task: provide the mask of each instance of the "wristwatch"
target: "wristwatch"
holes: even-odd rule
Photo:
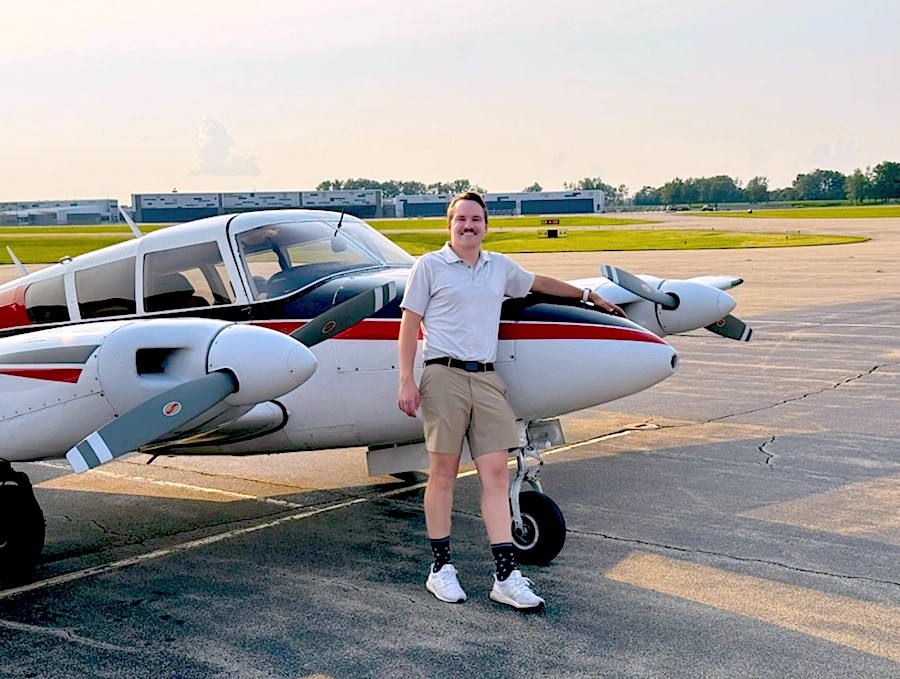
[[[585,288],[584,287],[583,292],[581,299],[581,304],[585,304],[588,302],[590,295],[592,291],[590,288]]]

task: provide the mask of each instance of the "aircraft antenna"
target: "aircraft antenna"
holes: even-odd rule
[[[17,257],[9,246],[6,246],[7,251],[9,254],[13,263],[15,264],[18,270],[22,276],[28,275],[28,271],[22,263]]]

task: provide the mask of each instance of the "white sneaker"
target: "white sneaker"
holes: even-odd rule
[[[461,603],[467,600],[467,596],[461,587],[457,578],[457,569],[451,564],[445,564],[439,571],[435,573],[432,566],[429,570],[429,575],[425,584],[427,589],[439,600],[450,603]]]
[[[519,569],[514,569],[505,581],[498,581],[495,573],[493,587],[489,597],[494,601],[512,606],[518,609],[534,609],[539,608],[545,604],[545,600],[534,593],[531,589],[532,581],[522,575]]]

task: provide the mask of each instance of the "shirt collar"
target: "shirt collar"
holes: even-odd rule
[[[443,258],[448,263],[452,263],[464,261],[461,257],[459,257],[451,247],[448,240],[439,252]],[[483,249],[480,252],[480,259],[488,263],[491,259],[490,253]]]

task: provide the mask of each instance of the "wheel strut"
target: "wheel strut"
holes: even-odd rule
[[[513,527],[520,532],[524,528],[521,514],[520,497],[524,483],[529,483],[534,491],[543,493],[541,484],[537,477],[544,463],[543,457],[534,445],[529,442],[525,446],[516,449],[517,472],[510,485],[510,499]],[[529,459],[536,463],[529,464]]]

